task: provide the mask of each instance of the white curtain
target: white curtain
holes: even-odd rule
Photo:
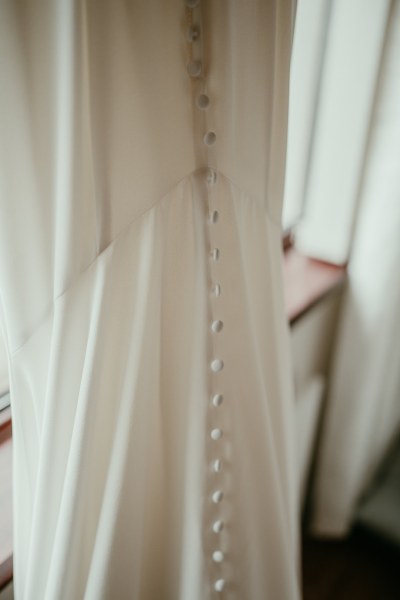
[[[285,221],[288,225],[301,215],[301,220],[296,230],[296,245],[303,253],[341,265],[348,259],[373,104],[389,14],[390,0],[334,0],[326,0],[316,3],[311,0],[301,0],[298,5],[291,76],[288,151],[288,165],[285,188]]]
[[[322,0],[316,3],[312,0],[301,0],[298,6],[295,23],[291,67],[289,103],[289,123],[283,217],[283,226],[287,230],[298,222],[302,214],[309,162],[310,153],[312,146],[315,118],[317,111],[321,73],[322,69],[327,28],[329,19],[331,0]]]
[[[354,195],[357,187],[356,178],[360,179],[359,207],[349,265],[349,280],[341,316],[325,417],[313,499],[314,509],[312,527],[316,533],[340,536],[349,530],[358,500],[369,484],[400,427],[400,171],[399,167],[400,145],[400,87],[399,70],[400,42],[400,2],[396,0],[391,5],[388,17],[376,22],[377,30],[386,32],[382,56],[374,59],[372,67],[366,55],[363,61],[363,71],[380,64],[370,125],[370,134],[365,149],[365,160],[361,166],[358,159],[350,162],[351,172],[344,169],[343,177],[351,176],[354,180]],[[348,148],[356,128],[349,121],[347,137],[342,130],[342,152],[339,152],[339,133],[334,136],[333,146],[338,151],[336,164],[329,173],[339,178],[338,166],[343,167],[343,155],[349,159]],[[372,24],[371,17],[380,9],[383,13],[387,3],[379,1],[374,8],[370,3],[364,3],[365,21]],[[337,231],[332,227],[331,236],[319,255],[324,256]],[[335,212],[335,197],[331,192],[328,196],[331,205],[326,217]],[[346,257],[344,244],[336,256],[342,259]],[[358,121],[357,107],[352,106],[356,126]],[[351,84],[351,88],[358,87],[359,79],[357,76]],[[340,181],[333,189],[337,193],[341,185]],[[368,104],[366,98],[360,110]],[[322,202],[320,213],[327,204]],[[359,41],[355,35],[354,45]]]

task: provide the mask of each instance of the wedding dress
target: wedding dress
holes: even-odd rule
[[[218,598],[237,600],[292,600],[299,597],[296,479],[293,456],[292,389],[287,327],[282,296],[281,204],[285,161],[289,67],[294,5],[290,0],[2,0],[0,11],[0,71],[3,84],[0,100],[0,310],[9,363],[14,453],[14,583],[16,600],[200,600]]]

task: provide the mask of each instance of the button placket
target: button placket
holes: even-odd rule
[[[223,224],[223,215],[218,205],[218,179],[215,158],[207,173],[208,209],[207,222],[210,246],[211,308],[209,331],[214,357],[211,362],[213,396],[211,400],[211,421],[213,425],[211,436],[213,447],[211,465],[211,477],[215,480],[212,501],[215,507],[215,519],[212,524],[213,548],[211,553],[212,571],[214,575],[213,589],[218,595],[226,589],[226,583],[222,572],[225,556],[219,543],[224,535],[224,524],[221,518],[225,511],[224,506],[226,502],[223,486],[223,463],[221,459],[225,438],[223,428],[219,425],[222,421],[224,396],[221,392],[221,380],[224,376],[224,371],[226,367],[223,355],[221,341],[224,327],[223,314],[223,299],[220,273],[223,268],[224,257],[220,245],[220,229]],[[207,148],[208,154],[215,153],[215,147],[218,143],[215,131],[207,131],[203,138],[203,142]],[[212,108],[212,101],[206,115]]]
[[[209,248],[210,309],[209,344],[211,351],[209,362],[211,397],[209,408],[209,422],[211,426],[207,443],[211,445],[211,468],[209,472],[212,504],[214,506],[211,532],[214,547],[209,558],[214,566],[211,573],[217,574],[212,583],[213,589],[217,592],[222,592],[227,584],[222,577],[221,566],[225,556],[218,541],[225,530],[225,523],[221,517],[223,513],[224,494],[222,474],[224,465],[221,457],[223,453],[224,431],[221,426],[224,397],[221,391],[221,380],[224,376],[225,363],[223,356],[216,351],[221,348],[221,344],[216,342],[223,334],[224,324],[222,312],[223,308],[223,288],[220,275],[224,257],[219,244],[219,234],[223,216],[218,205],[218,179],[217,160],[218,132],[211,126],[212,98],[206,88],[206,74],[203,62],[203,26],[201,16],[201,0],[185,0],[188,16],[188,24],[186,32],[186,38],[189,45],[189,59],[186,66],[187,72],[193,83],[195,109],[201,119],[204,127],[202,137],[197,142],[203,146],[207,160],[204,176],[207,208],[205,212],[205,227]]]

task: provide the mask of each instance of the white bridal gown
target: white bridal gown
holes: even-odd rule
[[[9,361],[14,447],[14,565],[16,600],[291,600],[299,598],[296,482],[292,452],[292,391],[287,329],[282,298],[281,215],[293,9],[291,0],[2,0],[0,11],[0,208],[0,286],[2,323]]]

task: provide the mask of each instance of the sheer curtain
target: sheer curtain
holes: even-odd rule
[[[319,3],[319,11],[314,15],[311,1],[303,0],[298,5],[291,86],[291,98],[285,216],[303,213],[296,231],[296,246],[305,254],[337,264],[349,263],[349,283],[345,293],[338,330],[322,431],[313,496],[312,528],[317,533],[339,535],[348,532],[358,499],[365,490],[400,424],[400,314],[400,280],[398,275],[400,263],[400,179],[398,165],[400,141],[400,88],[398,74],[398,57],[400,53],[400,2],[361,0]]]
[[[398,58],[400,54],[400,2],[392,3],[374,110],[372,115],[371,130],[361,182],[360,202],[349,268],[349,284],[344,301],[327,405],[327,410],[315,487],[313,529],[318,533],[338,535],[345,534],[351,525],[358,500],[369,484],[400,428],[400,244],[400,176],[398,164],[400,145],[400,88],[398,74]]]
[[[317,13],[313,2],[302,0],[298,5],[291,79],[288,161],[285,191],[285,218],[290,221],[290,215],[303,211],[303,216],[296,231],[296,246],[308,255],[339,264],[346,262],[349,254],[365,152],[390,7],[390,0],[383,0],[377,4],[374,0],[353,0],[350,4],[344,0],[320,2]]]
[[[286,230],[299,221],[302,213],[303,200],[307,177],[307,173],[317,104],[327,25],[330,11],[330,0],[323,0],[317,3],[301,0],[297,8],[292,54],[289,99],[289,131],[288,138],[284,203],[283,208],[283,225]]]

